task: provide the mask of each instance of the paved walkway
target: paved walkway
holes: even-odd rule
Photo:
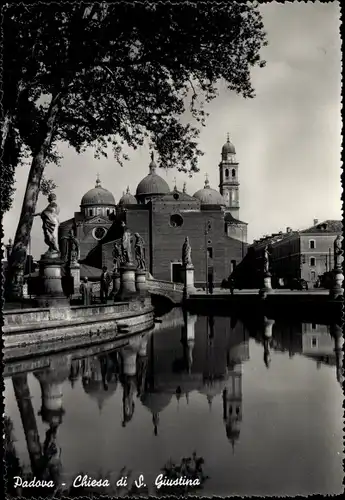
[[[278,289],[274,289],[274,294],[277,295],[306,295],[304,296],[311,295],[329,295],[329,290],[325,289],[314,288],[309,290],[300,290]],[[236,289],[234,291],[234,295],[255,295],[259,294],[259,289],[244,289],[240,290]],[[230,291],[226,289],[216,288],[213,291],[213,295],[230,295]],[[206,291],[198,288],[193,295],[206,295]]]

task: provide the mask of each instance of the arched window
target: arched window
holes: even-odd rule
[[[229,176],[229,170],[227,167],[225,170],[225,177],[228,178]]]
[[[313,240],[309,240],[309,248],[311,249],[315,249],[315,240],[311,239]]]
[[[236,177],[236,170],[234,169],[232,169],[232,177]]]
[[[92,216],[94,214],[92,213],[93,211],[91,207],[88,211],[89,216]]]
[[[315,257],[310,257],[310,265],[311,267],[315,267]]]

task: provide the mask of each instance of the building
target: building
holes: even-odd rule
[[[191,195],[186,192],[186,184],[181,191],[176,186],[171,190],[168,184],[157,172],[157,166],[152,155],[148,175],[137,184],[135,195],[130,193],[129,186],[117,205],[111,192],[101,186],[101,181],[97,179],[96,186],[83,196],[80,205],[80,211],[75,213],[73,218],[61,223],[59,236],[61,252],[64,257],[66,252],[64,236],[72,229],[80,243],[81,277],[99,278],[102,266],[106,265],[109,269],[113,268],[113,253],[114,241],[120,238],[122,233],[121,221],[125,221],[130,230],[141,235],[145,242],[146,261],[149,272],[157,279],[182,282],[182,245],[187,235],[191,243],[196,285],[204,286],[206,279],[206,268],[211,275],[216,286],[222,282],[243,258],[247,245],[247,223],[239,220],[240,201],[239,192],[239,164],[236,159],[235,148],[228,137],[221,151],[221,160],[219,164],[219,191],[212,189],[207,177],[203,188]]]
[[[293,230],[288,227],[285,233],[281,232],[266,236],[254,242],[248,251],[255,260],[257,269],[261,269],[264,250],[267,244],[271,257],[271,269],[272,275],[276,280],[281,279],[288,281],[294,278],[304,279],[311,288],[323,274],[332,270],[334,266],[334,241],[338,234],[342,234],[342,225],[341,221],[333,220],[327,220],[320,223],[316,218],[312,226],[304,230]]]

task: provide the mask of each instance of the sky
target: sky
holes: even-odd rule
[[[252,82],[256,95],[255,99],[245,99],[221,87],[219,97],[207,106],[210,116],[200,135],[200,146],[205,154],[199,161],[200,172],[191,177],[176,170],[158,172],[173,189],[175,176],[178,189],[182,190],[183,183],[187,182],[187,192],[192,195],[204,185],[205,173],[209,175],[210,186],[218,190],[220,153],[228,132],[235,147],[239,166],[240,196],[240,219],[248,223],[248,242],[274,232],[283,231],[288,227],[302,229],[312,226],[314,220],[341,219],[341,69],[340,8],[337,2],[323,3],[273,2],[260,6],[269,45],[261,50],[262,58],[267,61],[266,67],[252,69]],[[150,160],[148,147],[130,152],[130,160],[121,168],[110,154],[108,159],[96,160],[92,149],[79,155],[65,144],[59,144],[59,151],[63,156],[61,168],[48,164],[45,174],[47,178],[52,178],[57,185],[56,193],[60,207],[60,222],[71,218],[79,208],[81,197],[95,185],[96,177],[99,172],[102,186],[114,193],[116,204],[128,184],[133,195],[137,185],[147,174]],[[17,170],[13,209],[5,215],[3,223],[5,241],[14,237],[22,205],[29,167],[22,167]],[[32,231],[31,252],[36,259],[45,251],[40,218],[35,218]],[[37,212],[47,205],[47,199],[40,194]]]

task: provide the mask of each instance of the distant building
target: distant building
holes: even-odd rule
[[[85,194],[81,200],[80,211],[75,213],[73,218],[61,223],[59,236],[61,252],[64,257],[66,253],[64,238],[72,228],[80,244],[81,277],[99,278],[102,266],[106,265],[111,270],[113,266],[113,255],[114,241],[120,238],[122,234],[121,221],[125,221],[132,233],[138,232],[144,239],[148,271],[157,279],[179,282],[182,280],[181,268],[182,264],[181,253],[184,240],[188,235],[192,249],[192,259],[195,270],[195,284],[203,287],[207,280],[206,273],[206,254],[208,261],[208,271],[213,277],[214,285],[220,284],[243,258],[247,245],[247,223],[239,221],[239,185],[238,174],[239,164],[236,159],[235,148],[228,137],[221,151],[221,161],[219,165],[219,191],[212,189],[207,178],[203,188],[192,195],[188,194],[185,186],[179,191],[176,186],[171,190],[168,184],[157,172],[157,167],[153,157],[149,167],[148,175],[138,183],[134,197],[128,187],[117,205],[111,192],[101,186],[101,181],[97,179],[96,186]]]
[[[281,232],[266,236],[256,241],[250,246],[252,258],[255,259],[255,267],[261,270],[264,248],[268,245],[271,256],[271,271],[273,276],[276,280],[280,279],[289,280],[295,278],[299,278],[303,279],[312,287],[321,275],[332,270],[334,266],[334,251],[333,247],[335,238],[338,234],[342,234],[342,225],[341,221],[333,220],[327,220],[320,223],[314,219],[314,225],[307,229],[298,231],[287,228],[285,233]]]

